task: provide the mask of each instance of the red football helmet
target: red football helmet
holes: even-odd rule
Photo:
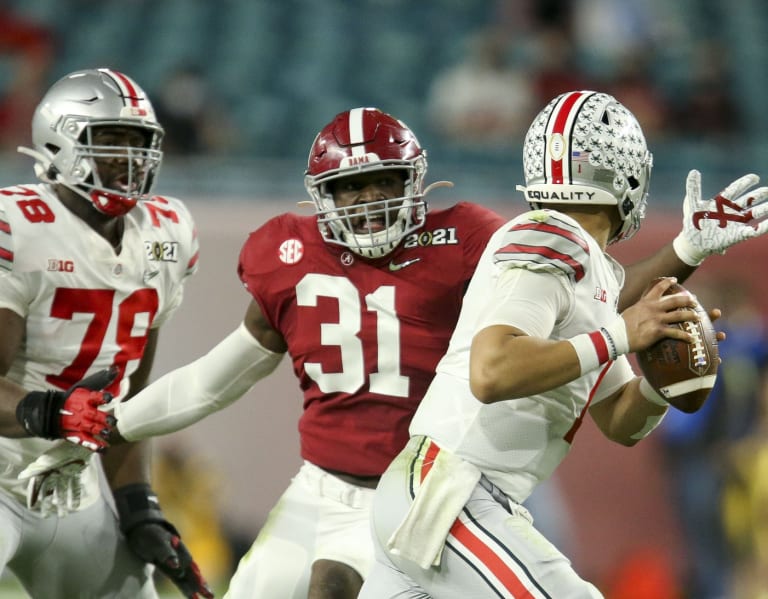
[[[412,131],[401,121],[375,108],[357,108],[338,114],[316,137],[310,151],[305,178],[305,187],[315,203],[320,231],[326,241],[348,247],[352,251],[366,258],[378,258],[394,250],[405,235],[421,227],[425,221],[426,207],[422,186],[427,167],[426,155]],[[356,174],[381,170],[398,170],[406,172],[404,197],[345,207],[337,207],[327,185],[329,181]],[[366,219],[385,217],[384,230],[366,233],[355,233],[351,224],[353,217],[359,217],[362,208]]]

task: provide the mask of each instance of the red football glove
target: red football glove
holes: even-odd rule
[[[64,439],[94,451],[103,451],[108,445],[107,440],[116,422],[113,416],[99,410],[99,406],[106,404],[112,399],[112,395],[101,390],[113,382],[117,374],[117,369],[112,368],[100,371],[80,381],[65,392],[52,390],[29,392],[17,405],[16,413],[17,419],[30,435],[51,439]]]

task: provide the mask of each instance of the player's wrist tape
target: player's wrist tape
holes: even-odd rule
[[[639,384],[639,390],[645,399],[651,403],[662,406],[668,406],[669,402],[650,385],[645,377],[642,377]]]
[[[161,509],[156,495],[147,483],[136,483],[123,486],[113,491],[113,495],[121,529],[126,534],[139,525],[150,522],[160,524],[178,536],[177,531],[166,519]]]
[[[706,254],[692,244],[687,238],[683,232],[680,232],[673,241],[673,248],[678,258],[686,264],[695,267],[700,265],[706,257]]]
[[[567,340],[573,345],[580,363],[580,374],[583,375],[614,359],[629,352],[629,344],[624,319],[620,316],[609,325],[592,332],[579,335]]]

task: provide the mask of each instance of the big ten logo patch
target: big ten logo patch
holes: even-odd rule
[[[593,298],[594,299],[607,304],[607,291],[598,286],[595,288],[595,292]]]
[[[459,243],[457,236],[455,227],[450,227],[446,228],[441,228],[428,231],[422,231],[410,234],[405,237],[404,248],[409,248],[444,245],[454,245]]]
[[[47,271],[52,272],[74,272],[74,262],[70,260],[52,259],[48,259]]]
[[[175,241],[145,241],[144,244],[147,257],[150,261],[177,262],[178,260],[178,250],[179,244]]]

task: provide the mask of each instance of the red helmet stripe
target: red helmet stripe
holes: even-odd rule
[[[567,147],[569,136],[564,133],[570,129],[581,106],[588,96],[585,92],[572,92],[563,96],[554,108],[549,121],[546,133],[545,159],[546,163],[545,174],[551,183],[562,184],[566,178],[570,181],[570,147]],[[563,144],[558,148],[556,144]]]
[[[104,73],[112,78],[118,86],[124,99],[128,101],[131,106],[138,107],[142,98],[135,83],[127,76],[119,72],[106,69],[99,69]]]

